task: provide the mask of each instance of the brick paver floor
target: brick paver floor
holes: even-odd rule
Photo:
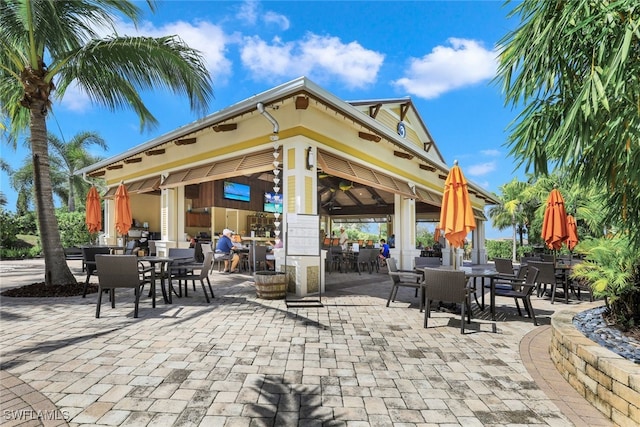
[[[558,405],[558,383],[552,396],[541,375],[545,369],[528,370],[544,352],[547,341],[530,320],[518,317],[509,300],[499,301],[497,332],[493,333],[487,315],[474,307],[474,318],[465,335],[459,333],[459,315],[435,312],[427,330],[412,291],[400,291],[397,301],[385,307],[390,282],[386,274],[331,274],[322,307],[287,307],[284,300],[258,300],[250,275],[211,275],[216,298],[208,305],[200,289],[189,292],[188,298],[174,298],[173,306],[160,302],[154,310],[146,297],[141,300],[139,319],[134,319],[131,291],[117,291],[115,310],[104,300],[100,319],[95,319],[95,294],[86,297],[35,299],[1,298],[1,393],[2,425],[141,426],[431,426],[535,425],[563,426],[580,425],[583,419]],[[19,274],[23,264],[4,262],[0,264],[0,288],[31,281],[33,262]],[[541,324],[548,324],[551,313],[564,305],[535,299],[534,305]],[[605,425],[611,424],[589,412],[589,422]],[[79,261],[73,270],[80,275]]]

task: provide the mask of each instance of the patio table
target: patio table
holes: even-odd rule
[[[139,257],[140,261],[148,262],[151,266],[151,285],[152,307],[155,307],[156,285],[156,265],[159,264],[159,270],[162,294],[164,302],[170,304],[172,303],[171,289],[167,291],[165,284],[166,272],[168,271],[167,266],[174,262],[190,259],[190,257],[172,257],[150,256]]]

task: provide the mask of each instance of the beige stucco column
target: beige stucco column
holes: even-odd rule
[[[287,216],[291,214],[310,215],[318,215],[317,206],[317,175],[316,170],[317,148],[302,136],[284,140],[281,147],[282,159],[282,176],[283,212],[281,224],[281,237],[285,239],[283,244],[287,245]],[[286,256],[287,288],[288,292],[300,296],[317,293],[320,289],[324,293],[324,260],[325,254],[320,254],[320,238],[314,239],[317,249],[318,256],[309,256],[291,255],[288,251]],[[276,269],[281,271],[285,269],[285,251],[280,251],[276,256]],[[310,230],[310,235],[316,235],[320,231]],[[307,164],[310,159],[311,165]]]
[[[420,251],[416,249],[415,204],[415,200],[402,195],[395,194],[394,199],[394,230],[396,241],[396,247],[392,249],[391,255],[398,260],[400,269],[413,269],[413,258],[420,255]]]
[[[476,228],[473,232],[472,236],[473,246],[471,256],[473,264],[486,264],[487,262],[486,248],[485,244],[486,238],[485,221],[480,220],[476,219]]]
[[[116,245],[116,240],[117,234],[115,228],[115,203],[114,199],[104,199],[104,231],[103,240],[100,244],[105,244]]]
[[[161,221],[161,240],[156,243],[156,251],[159,256],[168,256],[168,248],[178,247],[180,242],[187,241],[184,235],[185,223],[184,186],[170,188],[161,190],[161,201],[160,205],[161,213],[160,217]]]

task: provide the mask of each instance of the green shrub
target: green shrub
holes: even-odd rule
[[[512,242],[504,240],[486,240],[486,250],[488,259],[491,260],[497,258],[512,258]]]
[[[6,248],[2,247],[4,248],[0,248],[0,259],[17,259],[32,258],[31,251],[33,248],[24,247],[18,248]]]
[[[92,241],[85,222],[85,214],[81,212],[67,212],[62,210],[56,211],[56,214],[63,248],[88,244]]]
[[[10,248],[16,244],[17,238],[17,234],[19,234],[19,229],[15,214],[12,213],[3,209],[0,209],[0,245],[4,248]]]
[[[35,212],[28,212],[27,214],[20,216],[16,216],[16,221],[18,229],[18,234],[31,235],[38,235],[37,228],[37,222]]]

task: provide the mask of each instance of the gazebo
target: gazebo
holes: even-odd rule
[[[114,208],[113,198],[118,184],[123,181],[128,189],[134,223],[129,234],[148,232],[155,241],[156,252],[163,255],[169,248],[188,246],[187,236],[207,236],[228,228],[249,239],[282,237],[286,247],[276,256],[276,269],[287,269],[296,294],[302,296],[315,292],[324,286],[323,256],[321,230],[332,231],[335,222],[351,218],[371,218],[386,222],[389,232],[397,236],[391,255],[399,261],[400,268],[412,268],[413,257],[421,255],[416,243],[416,220],[438,220],[444,184],[449,168],[410,98],[368,100],[349,102],[340,99],[305,77],[301,77],[252,97],[79,171],[89,177],[102,177],[106,182],[105,230],[107,243],[115,243]],[[484,206],[498,203],[494,195],[469,182],[469,192],[477,227],[472,236],[474,263],[486,263],[484,224]],[[298,236],[300,220],[314,229],[304,236]]]

